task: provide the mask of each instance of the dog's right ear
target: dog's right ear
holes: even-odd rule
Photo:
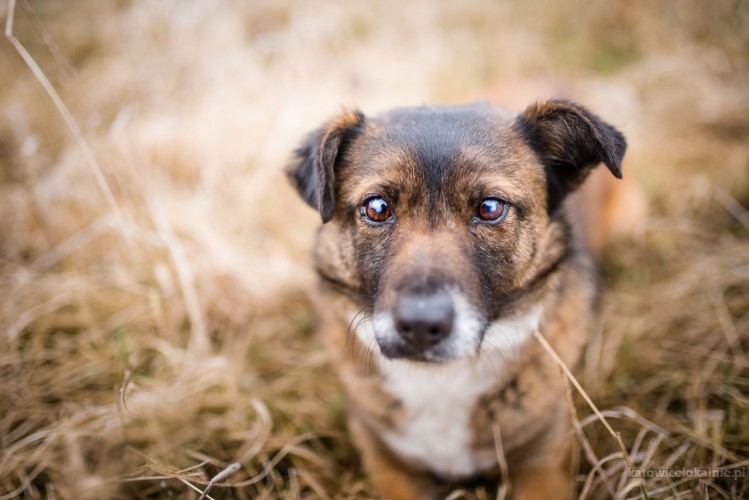
[[[287,174],[304,200],[311,206],[319,211],[324,224],[333,218],[335,207],[335,165],[345,141],[350,138],[354,130],[364,122],[364,115],[358,111],[344,110],[343,114],[310,134],[304,144],[295,151],[295,159],[287,168]]]

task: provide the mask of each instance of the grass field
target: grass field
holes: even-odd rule
[[[621,0],[412,2],[256,1],[17,1],[8,36],[0,44],[0,498],[197,498],[216,474],[237,463],[210,491],[211,498],[367,498],[371,493],[344,427],[344,395],[314,334],[315,319],[308,296],[316,284],[308,253],[319,216],[302,204],[283,178],[282,168],[305,133],[349,104],[371,114],[398,105],[463,102],[501,94],[514,105],[540,88],[574,96],[626,133],[630,144],[624,168],[645,190],[650,211],[638,238],[610,245],[601,263],[606,290],[601,327],[591,343],[577,378],[621,438],[636,468],[718,467],[737,472],[749,468],[749,4],[746,0],[682,1]],[[627,463],[617,443],[577,392],[574,397],[586,452],[580,456],[578,495],[589,498],[734,498],[749,496],[749,478],[627,478]],[[488,498],[493,492],[456,492],[455,498]],[[0,19],[6,22],[12,3],[0,0]],[[56,103],[41,83],[42,74],[60,97]]]

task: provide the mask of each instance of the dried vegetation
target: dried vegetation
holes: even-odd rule
[[[15,7],[13,33],[57,90],[82,132],[77,138],[8,39],[0,40],[0,371],[0,498],[197,498],[216,474],[238,462],[208,493],[214,498],[366,498],[369,490],[345,431],[342,392],[313,333],[314,318],[306,294],[315,285],[307,252],[318,216],[299,202],[279,173],[291,150],[307,131],[346,104],[374,112],[398,105],[469,100],[501,87],[552,76],[624,131],[632,143],[625,168],[646,190],[651,209],[640,239],[609,247],[602,264],[606,286],[601,329],[592,342],[579,380],[621,437],[637,467],[749,467],[749,52],[749,3],[743,0],[664,2],[611,0],[590,2],[398,2],[268,1],[58,2],[21,0]],[[578,417],[589,447],[580,460],[578,493],[588,497],[735,498],[749,495],[749,479],[647,479],[642,486],[628,477],[618,445],[577,395]],[[79,138],[91,147],[93,163],[80,151]]]

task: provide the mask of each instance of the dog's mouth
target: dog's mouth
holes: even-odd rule
[[[425,349],[418,349],[401,342],[383,342],[378,340],[378,344],[381,353],[386,359],[395,360],[404,360],[422,363],[442,363],[466,357],[467,356],[459,356],[447,349],[439,347],[433,347]]]

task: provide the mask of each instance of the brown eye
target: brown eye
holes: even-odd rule
[[[367,220],[378,223],[387,221],[392,217],[392,213],[385,199],[381,197],[374,197],[367,200],[361,208],[360,211],[361,215]]]
[[[484,221],[491,222],[498,222],[504,219],[508,210],[508,204],[505,202],[497,198],[486,198],[481,203],[478,210],[478,218]]]

